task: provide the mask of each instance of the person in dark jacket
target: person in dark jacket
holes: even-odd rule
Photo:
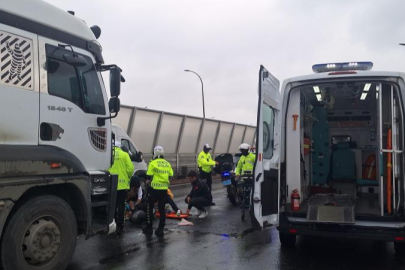
[[[205,218],[208,214],[207,210],[203,207],[212,205],[212,196],[210,190],[205,182],[198,178],[198,175],[196,171],[190,171],[187,176],[187,177],[190,182],[192,186],[191,191],[186,198],[185,201],[188,205],[187,212],[186,210],[186,215],[189,215],[191,208],[193,207],[197,208],[198,212],[196,216],[200,218]]]

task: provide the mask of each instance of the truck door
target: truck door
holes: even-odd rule
[[[254,170],[254,184],[252,192],[252,206],[251,210],[252,224],[257,229],[261,229],[266,226],[277,225],[279,218],[279,186],[280,188],[279,173],[280,148],[281,146],[280,139],[281,101],[279,89],[279,81],[262,66],[260,68],[258,90],[259,98],[258,107],[257,122],[256,143],[257,155]]]
[[[111,122],[107,121],[104,127],[98,127],[96,118],[109,116],[106,93],[99,72],[95,72],[94,59],[91,53],[84,50],[43,37],[39,37],[40,85],[40,117],[39,144],[56,146],[69,152],[78,158],[83,164],[87,171],[108,169],[110,165],[111,147]],[[84,64],[75,64],[70,60],[73,54],[85,60]]]
[[[38,145],[38,131],[39,110],[38,55],[37,35],[12,27],[0,23],[0,145]],[[25,149],[22,154],[28,154]]]

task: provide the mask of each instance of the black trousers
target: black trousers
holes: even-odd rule
[[[154,189],[150,187],[149,190],[149,194],[147,208],[147,226],[152,226],[153,222],[153,209],[156,202],[158,202],[158,207],[160,214],[160,222],[159,226],[164,226],[166,218],[165,207],[167,200],[168,195],[166,189],[164,190],[160,190]]]
[[[124,225],[124,217],[125,203],[127,198],[128,190],[118,190],[117,193],[116,207],[115,218],[117,226],[118,227],[123,227]]]
[[[205,172],[200,169],[200,179],[205,180],[209,189],[211,190],[209,191],[212,191],[212,187],[211,189],[212,183],[212,179],[211,172],[209,173]]]
[[[170,205],[174,212],[176,212],[180,209],[178,207],[170,196],[170,195],[167,194],[167,203]]]
[[[211,200],[204,197],[195,197],[191,199],[190,203],[187,202],[187,201],[188,196],[185,200],[186,203],[188,203],[188,209],[190,209],[193,207],[194,207],[201,211],[205,211],[204,205],[205,206],[210,206],[212,202],[211,201]]]

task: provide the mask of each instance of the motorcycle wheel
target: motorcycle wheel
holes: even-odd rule
[[[227,187],[227,191],[228,197],[232,205],[236,206],[237,204],[236,194],[236,190],[234,186],[232,185],[228,186]]]

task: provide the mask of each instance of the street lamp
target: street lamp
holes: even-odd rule
[[[202,95],[203,111],[203,119],[205,119],[205,110],[204,95],[203,86],[203,82],[201,78],[196,72],[189,70],[183,70],[186,72],[191,72],[197,75],[199,78],[201,82],[202,88]]]

